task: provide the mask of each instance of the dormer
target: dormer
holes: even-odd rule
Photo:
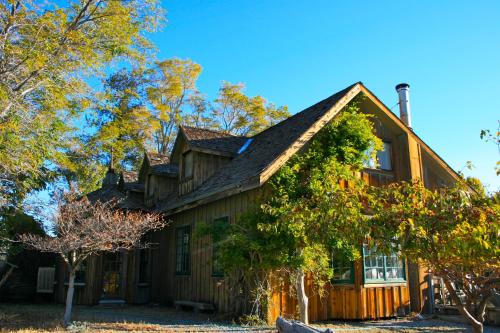
[[[177,165],[168,163],[170,164],[158,164],[150,168],[147,178],[146,185],[145,202],[147,206],[152,206],[158,202],[169,198],[173,199],[178,197],[178,183],[179,171]]]
[[[146,183],[148,173],[149,173],[151,168],[157,165],[164,164],[169,164],[170,160],[169,156],[152,152],[146,152],[144,155],[143,162],[140,169],[138,177],[138,182],[144,184]]]
[[[248,139],[246,137],[238,136],[216,131],[186,126],[180,126],[179,133],[175,142],[171,157],[171,162],[179,165],[179,195],[183,195],[191,192],[198,187],[218,170],[223,165],[227,163],[238,154],[238,152]]]

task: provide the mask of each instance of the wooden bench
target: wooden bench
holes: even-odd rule
[[[195,313],[197,313],[203,311],[214,311],[215,309],[214,305],[209,303],[196,302],[192,301],[178,300],[179,301],[174,301],[174,305],[177,310],[180,310],[187,307],[192,308]]]

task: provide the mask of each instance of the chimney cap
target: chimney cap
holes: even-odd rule
[[[405,88],[409,88],[410,86],[409,84],[405,83],[401,83],[397,85],[396,86],[395,88],[397,92],[398,91],[401,89]]]

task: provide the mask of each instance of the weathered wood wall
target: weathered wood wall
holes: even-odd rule
[[[234,195],[228,198],[203,205],[193,209],[178,213],[170,217],[171,223],[166,229],[153,234],[153,242],[158,243],[158,247],[152,250],[153,260],[152,300],[165,304],[171,304],[176,300],[186,300],[213,303],[219,312],[226,313],[234,311],[234,297],[228,289],[228,282],[212,275],[212,250],[210,237],[198,238],[194,236],[197,224],[204,222],[210,222],[217,218],[226,216],[230,217],[230,223],[234,223],[242,213],[248,211],[258,201],[262,190],[253,190]],[[177,275],[175,271],[176,248],[175,233],[176,228],[187,225],[191,226],[191,242],[190,273],[186,275]]]
[[[324,296],[320,297],[312,284],[311,280],[307,281],[306,293],[309,298],[308,310],[310,321],[316,321],[335,319],[346,319],[353,320],[386,318],[410,313],[410,297],[407,283],[369,284],[363,284],[363,270],[361,260],[355,264],[354,284],[327,284]],[[267,311],[267,319],[270,324],[274,322],[279,315],[289,318],[298,318],[298,310],[296,297],[291,292],[288,284],[279,286],[275,283]]]

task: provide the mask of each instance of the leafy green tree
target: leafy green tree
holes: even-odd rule
[[[213,104],[211,110],[212,116],[216,123],[216,128],[225,132],[237,135],[253,135],[285,119],[290,116],[287,106],[276,107],[273,103],[268,103],[262,96],[248,97],[243,92],[244,84],[232,84],[224,81]]]
[[[461,314],[471,323],[474,332],[482,332],[486,303],[493,294],[498,292],[500,277],[500,202],[497,195],[490,197],[478,192],[469,190],[462,183],[452,188],[444,188],[434,191],[426,189],[420,181],[409,183],[400,183],[373,190],[378,199],[373,207],[374,215],[372,219],[372,241],[383,251],[397,250],[411,260],[420,262],[431,270],[433,274],[442,278],[453,300]],[[459,290],[464,294],[463,299],[458,296]]]
[[[196,82],[202,70],[201,66],[190,60],[184,60],[175,58],[162,61],[156,63],[152,81],[152,86],[147,89],[149,101],[153,107],[153,115],[155,120],[154,128],[155,132],[153,136],[158,153],[167,155],[171,150],[179,124],[181,124],[188,115],[188,111],[189,101],[193,99],[197,95]]]
[[[17,204],[27,191],[44,185],[50,178],[53,166],[63,162],[61,151],[66,150],[72,141],[67,138],[72,129],[71,121],[81,110],[86,108],[85,101],[93,88],[85,83],[88,76],[100,76],[114,60],[143,61],[147,55],[151,46],[145,34],[156,29],[163,19],[163,12],[157,0],[112,1],[108,0],[60,1],[46,1],[42,2],[6,0],[0,2],[0,197],[2,204]]]
[[[366,198],[366,185],[357,174],[369,158],[367,151],[375,152],[381,148],[381,141],[373,134],[372,125],[368,116],[359,112],[356,103],[353,103],[315,136],[304,151],[292,157],[271,179],[267,185],[271,194],[263,205],[227,228],[219,228],[215,225],[201,225],[200,234],[209,233],[217,244],[218,259],[226,272],[239,272],[243,276],[242,280],[250,281],[254,286],[263,284],[253,282],[271,274],[284,273],[295,282],[295,288],[299,302],[301,322],[308,323],[308,314],[307,309],[308,299],[305,293],[304,281],[305,275],[310,275],[320,291],[333,274],[330,262],[332,250],[352,259],[360,257],[359,249],[369,231],[369,224],[364,213]],[[270,287],[264,283],[264,289]]]

